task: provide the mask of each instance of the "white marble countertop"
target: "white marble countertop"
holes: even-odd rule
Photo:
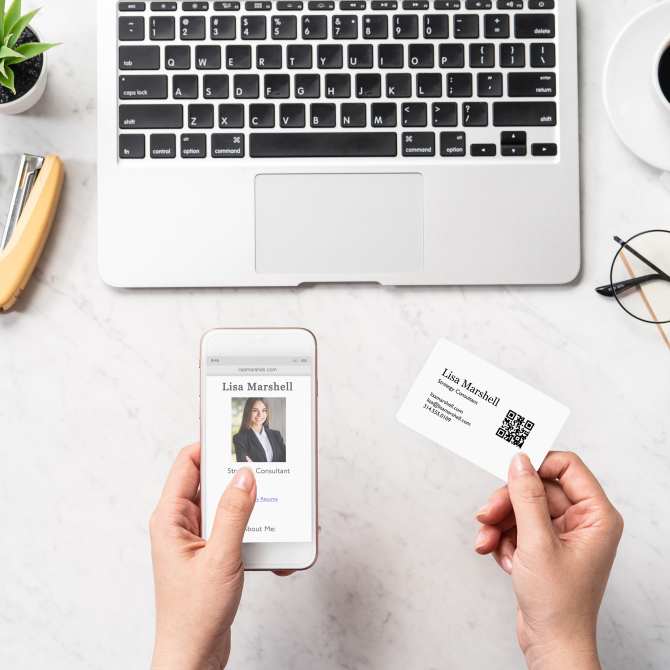
[[[96,271],[96,39],[95,2],[46,0],[38,25],[46,39],[65,43],[50,54],[50,80],[46,97],[29,115],[0,119],[0,152],[58,152],[66,161],[67,186],[54,231],[31,286],[15,312],[0,316],[0,501],[2,524],[0,539],[0,667],[14,670],[147,668],[153,636],[153,599],[147,521],[177,448],[197,438],[197,350],[200,333],[215,325],[305,325],[317,332],[320,348],[320,471],[321,557],[314,570],[282,580],[266,574],[249,574],[243,604],[234,629],[231,669],[513,669],[523,665],[514,637],[514,603],[509,583],[492,560],[473,555],[474,513],[498,481],[398,425],[393,417],[412,378],[438,336],[445,336],[569,404],[573,413],[556,446],[578,451],[598,475],[626,519],[626,529],[601,615],[600,644],[606,667],[662,670],[670,665],[670,523],[668,513],[670,474],[670,358],[654,327],[640,324],[594,294],[593,287],[605,281],[614,248],[610,236],[668,227],[670,196],[656,173],[635,159],[616,139],[606,119],[601,98],[602,71],[608,47],[627,19],[654,0],[580,1],[584,272],[578,283],[559,288],[393,289],[339,286],[286,290],[113,290],[102,283]]]

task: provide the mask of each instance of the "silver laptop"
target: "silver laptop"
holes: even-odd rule
[[[288,286],[317,282],[375,282],[392,285],[497,284],[559,284],[574,280],[580,269],[580,233],[576,13],[575,0],[280,1],[272,2],[127,2],[99,0],[99,266],[104,281],[119,287]]]

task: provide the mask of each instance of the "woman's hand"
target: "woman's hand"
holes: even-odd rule
[[[226,666],[230,651],[230,628],[237,611],[242,591],[244,576],[241,554],[242,538],[256,499],[256,485],[253,473],[248,468],[241,468],[230,482],[219,503],[210,539],[206,543],[200,536],[201,513],[199,495],[200,471],[200,446],[196,444],[182,450],[171,470],[162,495],[150,523],[156,597],[156,638],[152,670],[219,670]]]
[[[574,453],[553,452],[548,455],[537,474],[525,453],[517,455],[510,466],[508,486],[497,490],[476,516],[482,525],[476,541],[476,551],[481,554],[492,553],[501,568],[511,576],[518,603],[517,636],[529,668],[545,670],[588,670],[600,668],[596,644],[597,615],[623,529],[622,517],[609,501],[595,477]]]

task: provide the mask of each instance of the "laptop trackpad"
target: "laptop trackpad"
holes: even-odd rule
[[[297,274],[356,274],[414,272],[422,270],[423,261],[423,176],[418,174],[307,174],[277,175],[257,175],[255,186],[256,271],[262,273]]]

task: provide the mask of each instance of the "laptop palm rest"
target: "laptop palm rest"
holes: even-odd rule
[[[255,177],[255,268],[257,272],[271,274],[357,274],[362,275],[421,271],[423,264],[423,210],[424,206],[423,177],[419,174],[266,174]]]

